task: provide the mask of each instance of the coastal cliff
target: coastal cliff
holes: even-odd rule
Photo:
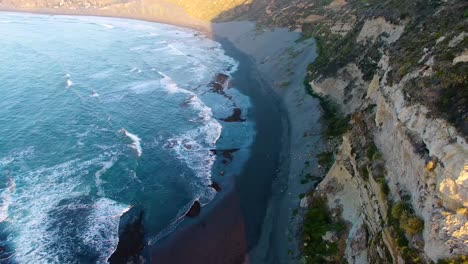
[[[286,236],[260,238],[260,243],[271,243],[275,239],[287,239],[288,235],[300,251],[284,249],[286,255],[278,253],[278,258],[307,263],[466,263],[468,259],[468,111],[467,48],[468,4],[464,1],[336,0],[332,1],[240,0],[211,2],[174,0],[162,1],[131,0],[127,1],[30,1],[0,0],[0,9],[10,10],[117,16],[166,22],[226,33],[221,35],[253,58],[264,77],[273,76],[270,84],[285,103],[290,121],[290,143],[293,149],[286,174],[277,192],[287,189],[305,193],[297,198],[279,198],[274,202],[284,204],[284,208],[298,207],[288,212],[287,219],[265,225],[263,233],[273,232],[274,225],[295,224],[299,228],[292,228]],[[280,36],[263,29],[281,26],[302,35],[300,39],[294,38],[285,40],[291,49],[261,49],[261,42],[266,47]],[[307,119],[307,111],[317,112],[318,101],[324,111],[322,117],[323,129],[314,125],[318,120]],[[253,20],[257,22],[240,27],[248,30],[236,31],[236,22],[213,25],[208,21],[222,22],[232,20]],[[253,251],[253,260],[265,260],[265,253],[258,249]],[[317,44],[318,58],[305,47]],[[177,12],[181,17],[174,21],[172,12]],[[275,212],[275,207],[270,207],[267,217]]]
[[[330,228],[322,239],[323,243],[339,246],[333,253],[341,255],[349,263],[430,263],[450,259],[456,263],[464,263],[468,254],[467,189],[468,162],[467,127],[467,66],[463,56],[466,52],[467,4],[459,1],[432,2],[424,1],[392,7],[397,1],[382,2],[382,7],[355,4],[342,6],[338,11],[328,6],[322,12],[310,16],[304,31],[319,38],[322,56],[309,66],[308,87],[310,92],[335,105],[340,113],[349,118],[349,122],[335,149],[330,150],[331,167],[324,179],[308,198],[310,202],[325,200],[333,222],[344,221],[345,228],[339,232]],[[330,239],[330,234],[335,234],[336,239]],[[336,260],[336,256],[325,260]]]

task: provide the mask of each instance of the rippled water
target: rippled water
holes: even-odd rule
[[[234,89],[226,89],[224,93],[214,93],[208,85],[217,73],[233,74],[238,63],[226,55],[219,44],[192,31],[171,26],[137,21],[105,18],[33,15],[24,14],[0,13],[0,245],[7,249],[0,257],[16,263],[101,263],[106,261],[118,243],[118,228],[120,216],[133,205],[141,205],[145,211],[144,223],[150,242],[170,231],[196,198],[204,205],[213,199],[215,192],[210,186],[213,162],[217,158],[209,151],[220,146],[224,148],[247,148],[253,138],[254,126],[249,120],[249,98]],[[234,107],[242,108],[242,115],[248,122],[227,123],[220,120],[232,114]]]

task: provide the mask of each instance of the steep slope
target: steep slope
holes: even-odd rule
[[[321,57],[309,66],[309,82],[311,92],[334,102],[344,115],[349,115],[351,120],[340,145],[334,153],[335,161],[327,175],[311,196],[312,203],[320,197],[326,198],[330,212],[338,212],[348,225],[344,233],[346,242],[340,253],[351,263],[424,263],[468,255],[468,208],[468,146],[466,142],[467,110],[467,66],[464,54],[466,54],[467,4],[460,1],[416,1],[410,4],[396,1],[370,1],[365,5],[351,2],[339,8],[327,6],[306,18],[302,28],[306,34],[317,36],[321,46]],[[337,244],[323,238],[324,243]]]

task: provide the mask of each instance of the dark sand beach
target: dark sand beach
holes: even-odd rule
[[[210,204],[202,208],[201,214],[196,218],[187,220],[171,235],[159,241],[153,246],[148,248],[146,253],[150,258],[152,263],[241,263],[248,262],[248,251],[256,245],[261,233],[263,221],[271,194],[272,183],[278,173],[279,164],[284,161],[279,160],[281,152],[288,149],[287,132],[287,117],[281,103],[270,87],[262,80],[250,58],[234,48],[232,44],[222,39],[215,39],[222,43],[227,54],[240,62],[239,69],[233,76],[233,85],[251,98],[253,106],[252,113],[256,126],[256,137],[251,149],[250,157],[240,175],[230,175],[228,170],[223,177],[232,177],[233,186],[229,188],[224,188]]]

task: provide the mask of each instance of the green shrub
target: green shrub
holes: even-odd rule
[[[312,88],[310,84],[310,77],[308,74],[303,81],[307,93],[313,97],[319,99],[320,105],[324,112],[323,117],[325,124],[323,134],[327,137],[338,137],[342,135],[347,131],[348,127],[349,119],[350,121],[349,115],[347,116],[342,115],[338,107],[332,100],[327,97],[323,97],[313,92]]]
[[[400,219],[405,212],[407,211],[408,207],[405,202],[401,201],[398,202],[392,206],[391,212],[391,216],[395,219]]]
[[[464,255],[466,256],[459,256],[454,258],[446,259],[442,259],[437,262],[437,264],[468,264],[468,256]]]
[[[338,249],[337,244],[323,241],[322,236],[328,231],[344,232],[345,226],[343,222],[334,223],[331,218],[330,218],[326,199],[318,198],[314,199],[304,218],[303,240],[304,246],[302,249],[307,263],[313,264],[318,263],[327,263],[324,257],[331,256],[336,256]]]
[[[410,215],[410,216],[403,217],[400,225],[407,235],[411,236],[415,236],[414,235],[422,232],[424,228],[424,221],[418,217],[414,215]]]
[[[379,151],[377,147],[373,141],[370,146],[369,146],[367,150],[367,155],[366,155],[370,161],[371,160],[376,156],[376,155]]]
[[[334,153],[332,152],[323,152],[317,155],[319,165],[326,169],[327,171],[333,165],[334,161]]]
[[[411,209],[410,205],[402,201],[400,201],[392,206],[391,213],[391,217],[396,221],[392,222],[398,224],[394,227],[403,231],[408,236],[413,236],[422,232],[424,228],[424,221],[416,215],[414,214],[412,209]]]
[[[369,178],[369,171],[367,165],[362,165],[360,168],[360,174],[365,181],[367,181]]]
[[[386,196],[384,197],[388,197],[388,196],[390,193],[390,189],[387,184],[384,177],[378,177],[380,178],[376,178],[378,179],[376,180],[380,187],[381,192]]]

